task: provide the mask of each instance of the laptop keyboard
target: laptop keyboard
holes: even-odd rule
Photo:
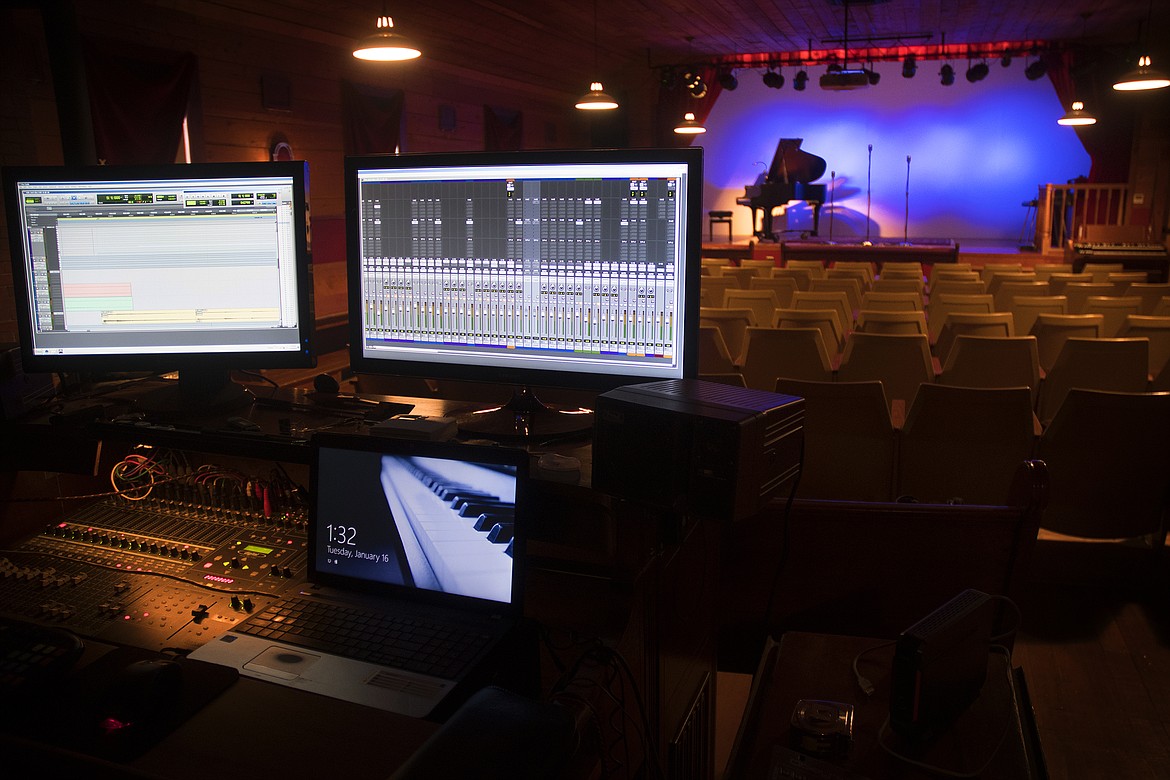
[[[235,628],[236,632],[296,645],[304,648],[447,679],[455,678],[474,658],[490,637],[482,632],[436,623],[415,615],[388,615],[355,608],[338,606],[307,599],[292,598],[280,600]]]

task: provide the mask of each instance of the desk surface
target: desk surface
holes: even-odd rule
[[[975,771],[991,760],[989,767],[979,776],[1005,779],[1045,777],[1043,761],[1031,731],[1031,709],[1022,688],[1020,675],[1002,654],[990,655],[987,681],[979,699],[938,740],[923,746],[908,744],[884,725],[889,712],[890,670],[894,647],[879,639],[796,632],[788,632],[777,642],[769,640],[754,679],[752,691],[729,763],[728,778],[735,780],[780,776],[830,778],[930,778],[938,776],[889,755],[879,742],[879,732],[885,744],[919,762],[961,774]],[[854,705],[853,744],[847,758],[826,762],[836,774],[771,774],[790,760],[791,715],[797,702],[803,699],[827,700]],[[862,691],[852,671],[853,659],[861,653],[858,670],[876,686],[871,698]]]

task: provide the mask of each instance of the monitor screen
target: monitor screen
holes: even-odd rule
[[[696,376],[702,149],[685,149],[492,152],[355,157],[346,160],[351,366],[361,372],[598,390],[631,383]]]
[[[266,162],[119,167],[108,166],[10,168],[3,171],[24,367],[33,371],[80,372],[180,371],[180,384],[188,383],[187,402],[212,401],[208,395],[234,388],[226,379],[231,369],[313,366],[311,273],[307,233],[307,164]]]

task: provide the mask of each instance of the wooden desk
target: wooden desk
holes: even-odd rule
[[[990,760],[990,766],[979,776],[1007,780],[1046,777],[1021,671],[1012,668],[1004,655],[993,654],[989,657],[988,676],[980,697],[938,740],[920,745],[908,743],[885,726],[889,712],[890,670],[894,647],[876,639],[789,631],[777,642],[769,639],[757,671],[745,713],[729,763],[728,780],[776,777],[857,778],[930,778],[938,776],[892,756],[882,748],[882,743],[924,764],[959,773],[973,773]],[[790,719],[796,703],[802,699],[828,700],[854,705],[853,745],[846,758],[825,762],[836,774],[772,774],[777,765],[784,767],[794,758],[789,748],[792,730]],[[876,687],[869,698],[861,689],[852,671],[853,659],[866,650],[857,667]]]

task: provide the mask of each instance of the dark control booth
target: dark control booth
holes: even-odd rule
[[[799,469],[801,399],[698,382],[695,373],[701,204],[701,150],[352,157],[346,164],[351,368],[359,376],[505,389],[506,401],[364,392],[321,378],[311,387],[277,387],[281,371],[312,369],[315,358],[307,167],[297,162],[144,167],[5,169],[21,341],[15,373],[56,379],[6,409],[0,476],[0,644],[5,649],[0,758],[17,776],[59,772],[84,776],[205,777],[210,773],[372,777],[456,776],[496,765],[508,776],[676,775],[681,766],[712,772],[717,620],[715,598],[721,539],[736,519],[781,502]],[[369,674],[347,689],[324,644],[285,648],[285,630],[309,619],[286,605],[310,599],[335,604],[340,591],[363,611],[411,596],[425,617],[466,608],[494,622],[519,606],[514,629],[477,648],[437,704],[406,714],[334,690],[414,695],[449,684],[436,672],[386,672],[388,647],[435,644],[420,628],[364,643]],[[434,460],[454,462],[456,491],[491,487],[462,500],[458,525],[429,506],[443,490]],[[330,642],[373,618],[333,608],[319,632]],[[272,646],[238,663],[226,658],[246,637]],[[321,464],[328,448],[355,452],[353,470]],[[488,556],[503,575],[462,568]],[[395,526],[393,541],[366,542]]]

